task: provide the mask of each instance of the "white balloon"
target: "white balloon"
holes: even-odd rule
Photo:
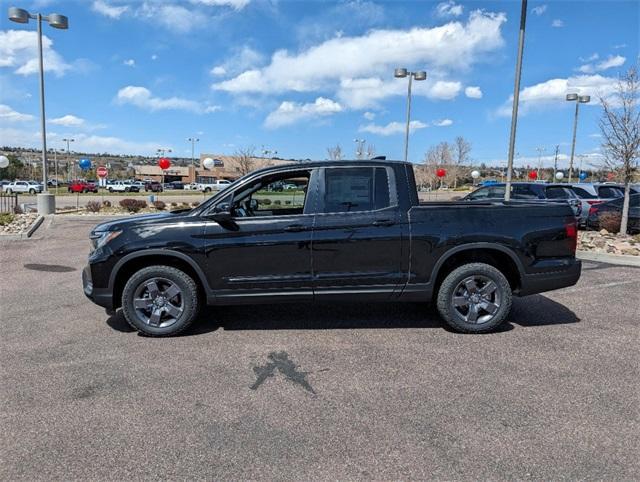
[[[480,172],[476,170],[475,170],[471,172],[471,175],[473,179],[476,179],[480,177]]]
[[[9,166],[9,160],[6,156],[2,155],[4,156],[0,156],[0,168],[5,168]]]
[[[213,168],[215,164],[213,159],[211,158],[205,158],[202,163],[203,167],[208,170],[209,170]]]
[[[557,172],[555,176],[557,180],[561,180],[565,177],[564,176],[563,172]]]

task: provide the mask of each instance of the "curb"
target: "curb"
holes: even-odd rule
[[[623,266],[640,267],[640,256],[619,255],[615,255],[603,253],[597,253],[586,251],[576,251],[576,257],[583,260],[599,262]]]
[[[34,233],[42,224],[46,217],[40,214],[33,223],[29,227],[27,231],[19,234],[9,235],[3,235],[0,237],[0,241],[11,241],[22,240],[30,238]]]

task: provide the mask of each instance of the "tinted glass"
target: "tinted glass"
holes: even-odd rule
[[[489,190],[486,188],[480,188],[469,195],[469,199],[474,200],[485,199],[487,198],[489,194]]]
[[[597,197],[593,194],[592,194],[585,189],[580,187],[572,186],[571,188],[578,197],[582,199],[593,199]]]
[[[386,169],[382,168],[356,167],[358,168],[330,168],[325,170],[325,181],[324,212],[328,213],[343,212],[366,211],[381,209],[389,206],[389,187]]]
[[[548,199],[570,199],[574,198],[573,192],[566,188],[562,187],[548,187],[545,192]]]
[[[608,186],[599,186],[598,189],[599,196],[602,198],[615,198],[622,197],[624,194],[622,190],[616,187]]]
[[[492,186],[488,188],[489,194],[488,192],[488,197],[492,199],[499,198],[504,198],[505,194],[505,187],[503,186]]]
[[[526,185],[514,185],[512,188],[512,199],[537,199],[538,197],[534,190],[530,186]]]

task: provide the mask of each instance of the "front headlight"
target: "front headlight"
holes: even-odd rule
[[[120,235],[123,232],[119,230],[117,231],[110,231],[94,232],[90,234],[90,239],[92,250],[96,250],[104,246],[111,241]]]

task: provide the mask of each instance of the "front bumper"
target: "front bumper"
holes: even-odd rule
[[[532,274],[526,274],[521,277],[521,286],[516,294],[519,296],[524,296],[554,290],[563,288],[575,285],[579,280],[581,273],[581,261],[576,259],[566,268],[561,270],[545,271]]]
[[[113,293],[108,289],[96,289],[93,285],[90,265],[88,265],[83,269],[82,276],[83,290],[85,295],[94,303],[105,308],[105,309],[112,310],[114,305],[113,302]]]

